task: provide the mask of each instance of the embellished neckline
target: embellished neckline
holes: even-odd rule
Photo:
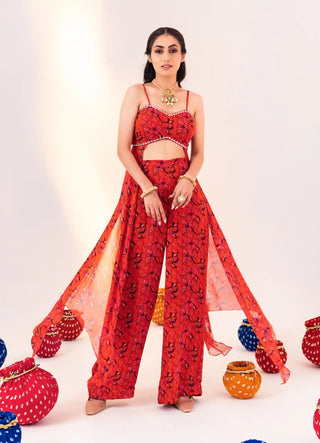
[[[140,111],[146,108],[150,108],[150,107],[155,109],[165,114],[170,116],[172,115],[176,115],[182,113],[188,113],[191,117],[194,122],[194,118],[191,113],[187,110],[182,110],[171,113],[169,113],[166,111],[158,107],[154,106],[150,104],[144,106],[138,110],[137,115],[138,115]]]

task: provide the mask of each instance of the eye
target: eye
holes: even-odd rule
[[[176,48],[172,48],[171,50],[170,48],[170,52],[174,52],[172,53],[178,52]],[[157,49],[156,48],[155,53],[162,53],[162,50],[161,49]]]

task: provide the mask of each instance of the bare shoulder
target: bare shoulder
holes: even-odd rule
[[[129,85],[125,91],[124,99],[123,100],[122,107],[128,110],[132,110],[132,113],[138,112],[137,111],[140,104],[143,90],[142,89],[142,85],[138,83],[135,84]]]
[[[201,95],[193,91],[189,91],[189,100],[190,108],[193,110],[194,116],[199,116],[199,115],[204,113],[204,109],[203,100]]]
[[[129,88],[137,92],[140,92],[142,88],[142,83],[136,83],[131,85],[127,88],[129,89]]]
[[[127,87],[126,91],[126,95],[128,95],[132,97],[138,97],[141,92],[142,84],[138,83],[136,83]]]
[[[195,106],[198,105],[203,105],[203,100],[201,95],[195,92],[190,90],[189,93],[189,97],[192,101]]]

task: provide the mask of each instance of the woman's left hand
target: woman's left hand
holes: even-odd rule
[[[194,188],[193,184],[187,179],[183,178],[184,179],[179,180],[173,192],[169,197],[169,198],[173,198],[172,203],[172,208],[170,209],[175,209],[179,207],[180,206],[184,207],[188,204],[191,199]],[[185,197],[185,199],[183,202],[179,202],[177,198],[181,195]]]

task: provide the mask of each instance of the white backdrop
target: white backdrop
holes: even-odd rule
[[[144,53],[148,35],[159,26],[170,26],[178,29],[185,36],[187,75],[181,86],[203,95],[206,115],[205,138],[205,162],[198,177],[241,271],[280,339],[295,352],[301,344],[293,338],[296,332],[299,341],[305,330],[304,321],[319,315],[320,215],[318,202],[319,176],[320,29],[319,25],[320,3],[316,0],[247,0],[167,1],[154,3],[143,0],[133,2],[69,0],[11,0],[0,4],[0,62],[1,229],[1,322],[0,335],[8,344],[8,364],[29,355],[32,329],[46,315],[91,251],[110,218],[118,200],[125,170],[116,154],[119,109],[126,89],[131,84],[143,81]],[[235,313],[229,313],[217,338],[223,341]],[[244,315],[238,312],[237,322]]]

